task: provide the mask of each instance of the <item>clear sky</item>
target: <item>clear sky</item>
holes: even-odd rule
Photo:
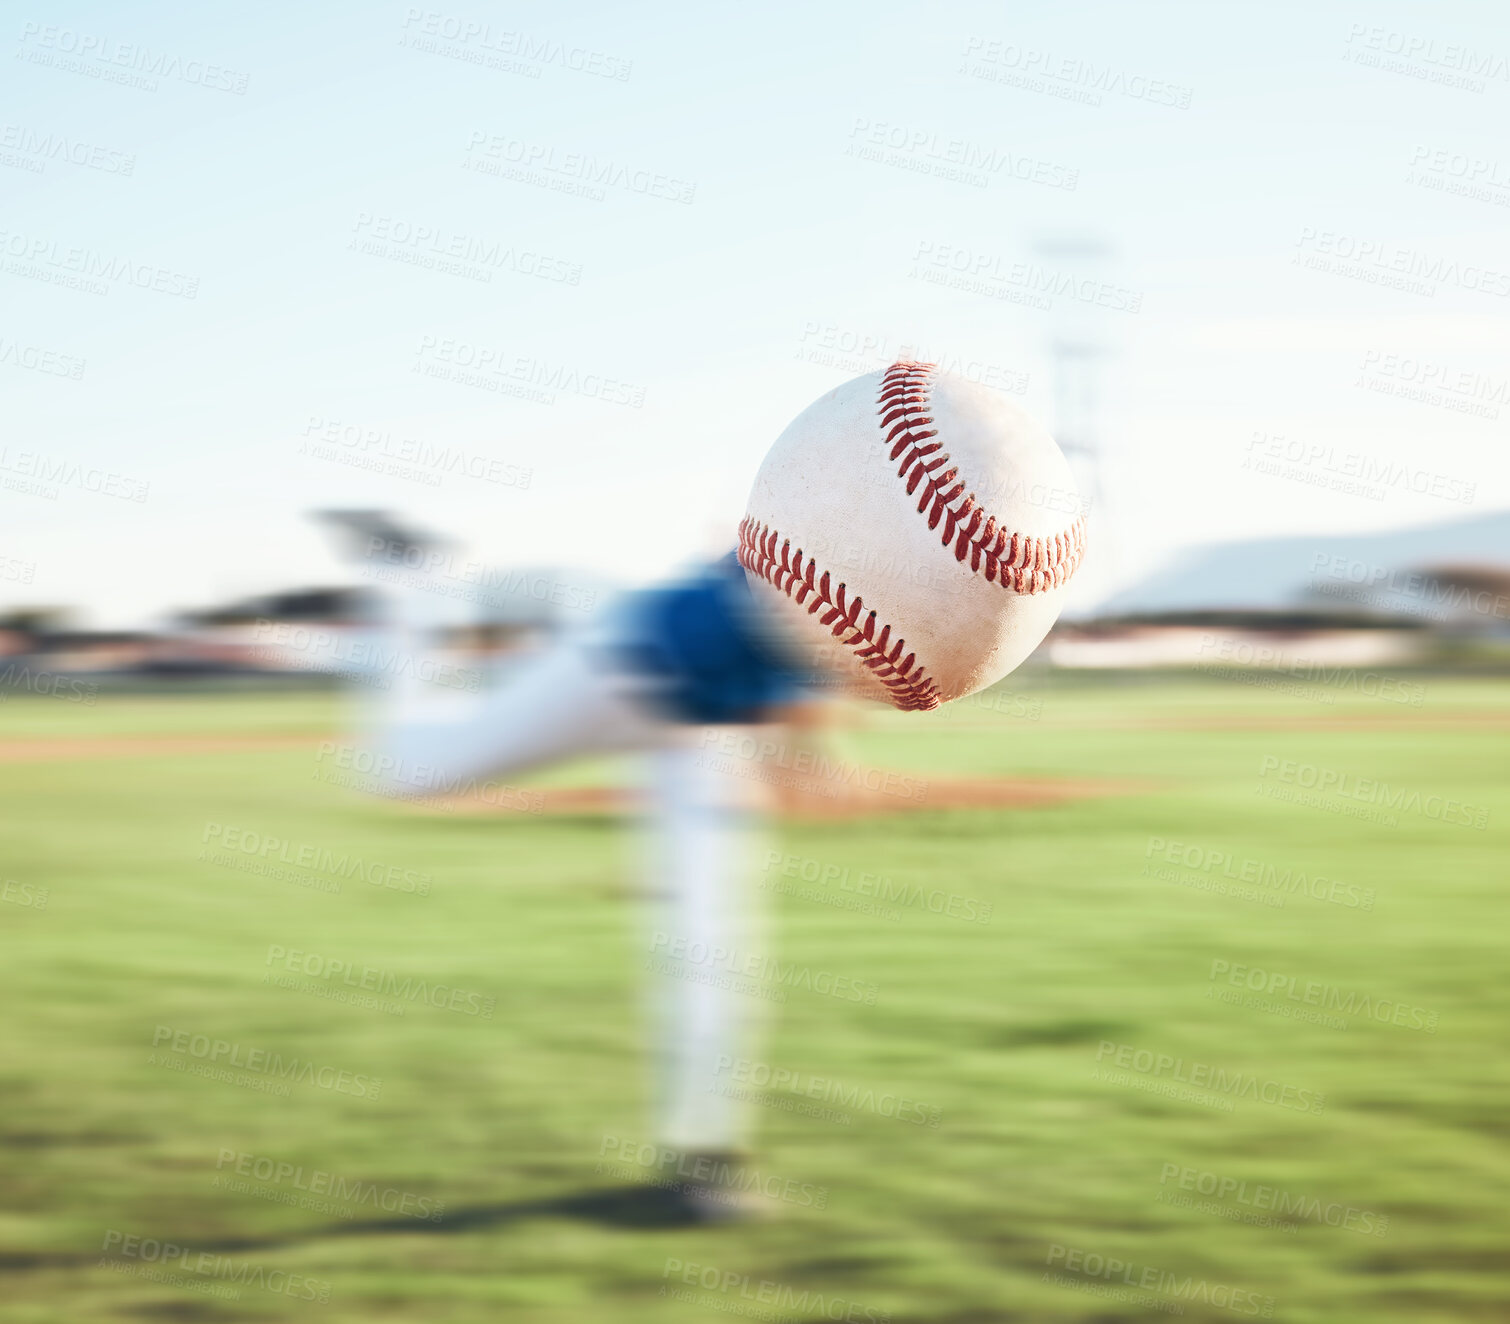
[[[1102,346],[1098,559],[1087,594],[1136,578],[1184,545],[1273,534],[1359,530],[1469,516],[1510,506],[1510,141],[1510,10],[1488,2],[1440,4],[598,5],[11,5],[0,33],[0,603],[79,603],[101,624],[343,574],[305,514],[320,505],[388,506],[458,533],[499,563],[580,563],[639,580],[727,542],[764,447],[811,398],[907,347],[971,368],[1056,424],[1048,347],[1057,338]],[[1043,254],[1066,235],[1107,255]]]

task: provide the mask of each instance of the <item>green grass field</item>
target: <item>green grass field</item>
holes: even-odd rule
[[[1188,679],[1046,687],[1002,713],[976,706],[925,718],[879,717],[844,739],[865,761],[934,776],[1108,778],[1145,789],[1035,810],[974,810],[781,826],[779,850],[991,902],[989,923],[966,922],[910,905],[887,917],[788,894],[775,899],[782,958],[876,984],[873,1007],[797,989],[775,1011],[765,1061],[936,1108],[936,1129],[852,1108],[846,1121],[799,1112],[794,1090],[772,1090],[758,1111],[762,1170],[819,1193],[761,1224],[692,1229],[616,1226],[578,1197],[632,1180],[599,1170],[608,1138],[646,1139],[632,854],[618,825],[599,817],[425,815],[364,799],[319,778],[314,745],[336,722],[330,697],[102,698],[94,706],[15,696],[0,704],[0,780],[9,830],[0,869],[3,1320],[692,1321],[733,1317],[967,1322],[1242,1318],[1419,1323],[1510,1318],[1504,867],[1510,836],[1510,685],[1428,678],[1419,708],[1341,692],[1334,703]],[[402,1016],[265,983],[270,944],[417,976],[497,999],[491,1018],[406,1001]],[[391,886],[304,868],[304,885],[200,858],[226,830],[255,831],[392,868]],[[292,1082],[285,1097],[191,1072],[199,1059],[154,1042],[160,1026],[311,1061],[338,1083]],[[78,749],[71,757],[35,758],[38,742],[189,736],[288,735],[255,751]],[[1216,961],[1251,966],[1349,1003],[1327,1024],[1282,991],[1262,997],[1209,976]],[[1377,778],[1408,795],[1393,809],[1351,780],[1317,804],[1288,799],[1287,760],[1330,777]],[[410,1198],[397,1212],[360,1196],[323,1209],[315,1171]],[[302,1177],[237,1177],[230,1153],[302,1166]],[[138,1237],[193,1248],[167,1266]],[[248,1269],[234,1299],[221,1296],[224,1262]],[[714,1289],[686,1283],[687,1264],[727,1274]],[[377,1098],[358,1097],[356,1079],[382,1081]],[[444,1202],[440,1222],[409,1216]]]

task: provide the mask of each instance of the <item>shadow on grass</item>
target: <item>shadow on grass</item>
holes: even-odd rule
[[[537,1219],[564,1218],[608,1228],[631,1230],[658,1230],[704,1225],[710,1222],[673,1187],[640,1186],[593,1189],[541,1199],[458,1207],[433,1221],[402,1217],[361,1221],[349,1220],[311,1228],[297,1234],[264,1237],[230,1238],[183,1244],[183,1252],[231,1254],[293,1246],[332,1237],[355,1237],[388,1234],[439,1235],[496,1227]],[[87,1265],[111,1258],[98,1252],[0,1251],[0,1271],[18,1271]],[[159,1235],[156,1240],[169,1243],[173,1238]]]

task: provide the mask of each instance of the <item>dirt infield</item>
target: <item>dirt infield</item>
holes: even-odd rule
[[[1102,714],[1063,722],[1046,715],[1039,724],[1041,730],[1140,732],[1224,732],[1289,730],[1411,732],[1460,732],[1477,733],[1487,729],[1510,729],[1510,712],[1445,709],[1381,703],[1377,708],[1337,711],[1319,700],[1311,712],[1214,712],[1207,716],[1148,714]],[[990,723],[959,721],[948,730],[988,733],[1001,731],[999,726]]]
[[[1091,798],[1135,794],[1150,788],[1148,783],[1099,779],[958,779],[909,774],[895,779],[910,790],[906,795],[854,785],[826,785],[819,779],[785,775],[769,788],[776,812],[786,817],[826,821],[961,809],[1029,809]],[[213,736],[134,736],[0,740],[0,763],[52,762],[312,750],[320,738],[300,735],[254,733]],[[550,788],[520,786],[504,805],[483,796],[440,797],[409,803],[413,812],[479,815],[531,811],[553,816],[614,816],[634,810],[637,798],[631,789],[599,786]]]
[[[55,737],[18,740],[0,740],[0,763],[106,759],[311,749],[316,741],[307,735],[269,734],[236,734],[216,736],[133,736],[79,738]]]
[[[1420,707],[1382,703],[1376,708],[1334,712],[1319,704],[1315,712],[1213,712],[1207,717],[1109,714],[1067,723],[1044,722],[1044,729],[1191,732],[1309,729],[1331,731],[1454,732],[1475,733],[1510,729],[1510,712],[1450,708],[1434,709],[1429,703]],[[137,735],[0,739],[0,763],[16,763],[297,750],[311,748],[319,741],[340,738],[334,733],[322,735],[244,732],[214,735]],[[1011,781],[934,782],[939,802],[918,807],[967,807],[1056,802],[1085,795],[1128,793],[1122,790],[1097,791],[1095,781],[1063,782],[1064,787],[1086,787],[1085,791],[1067,791],[1048,800],[1034,800],[1041,782]],[[999,732],[998,725],[959,721],[937,730]]]

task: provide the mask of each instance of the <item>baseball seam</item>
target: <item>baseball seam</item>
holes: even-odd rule
[[[968,558],[971,570],[1008,589],[1029,595],[1065,584],[1078,566],[1085,551],[1085,522],[1082,515],[1065,531],[1045,538],[1006,531],[993,515],[987,515],[973,491],[968,491],[940,440],[928,407],[934,364],[900,360],[885,371],[877,407],[891,462],[902,458],[896,476],[905,479],[909,497],[921,488],[917,511],[927,515],[930,530],[943,525],[941,541],[946,548],[953,542],[955,559],[962,563]]]
[[[942,703],[937,688],[900,637],[893,642],[891,624],[880,622],[875,611],[866,612],[860,595],[849,596],[846,583],[833,584],[829,571],[818,572],[815,558],[806,558],[776,531],[746,515],[739,527],[738,561],[747,571],[760,577],[814,615],[822,611],[820,622],[854,651],[854,656],[890,693],[892,705],[905,711],[929,711]]]

